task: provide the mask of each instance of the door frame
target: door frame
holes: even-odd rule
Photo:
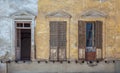
[[[17,28],[20,29],[31,29],[31,52],[30,56],[31,54],[30,60],[33,60],[31,61],[35,60],[35,48],[34,43],[35,45],[34,36],[34,26],[32,22],[32,21],[23,20],[25,21],[21,20],[16,20],[14,21],[14,25],[15,29],[14,27],[15,31],[14,29],[15,34],[14,32],[15,38],[16,36],[16,23],[20,22],[24,23],[28,22],[26,23],[30,23],[31,27],[29,28]],[[16,51],[16,46],[17,48],[16,43],[16,37],[14,40],[15,44],[15,53]],[[20,60],[20,58],[17,58],[16,53],[15,54],[15,60]]]
[[[105,26],[105,19],[104,18],[91,18],[90,20],[89,18],[80,19],[80,20],[78,20],[79,23],[80,21],[84,21],[84,22],[95,22],[95,21],[101,21],[102,22],[102,34],[103,36],[102,36],[102,39],[104,39],[105,33],[103,33],[104,30],[105,30],[106,26]],[[96,60],[102,60],[105,57],[105,52],[107,51],[105,49],[103,49],[106,46],[103,44],[105,42],[105,40],[102,41],[102,44],[103,45],[102,48],[100,49],[97,48],[95,49],[96,50]],[[79,60],[86,60],[86,52],[85,51],[86,49],[79,49],[79,47],[78,47],[78,58]],[[78,41],[78,45],[79,45],[79,41]],[[79,33],[79,30],[78,30],[78,33]],[[78,36],[79,39],[79,36]],[[78,24],[79,25],[79,24]],[[104,25],[103,25],[104,24]],[[103,26],[104,26],[104,27]],[[78,27],[79,28],[79,27]]]
[[[22,48],[21,44],[20,47],[18,49],[17,44],[17,34],[18,36],[17,32],[18,28],[20,30],[27,29],[25,30],[30,29],[30,33],[32,31],[31,28],[31,22],[29,21],[15,21],[15,46],[17,50],[19,50],[19,52],[16,52],[16,60],[22,60],[21,57],[21,48],[22,50],[21,46]],[[17,23],[23,23],[21,24],[28,23],[29,23],[30,27],[17,27]],[[21,39],[19,37],[20,43],[21,43]],[[32,39],[32,33],[31,35],[31,41]],[[32,44],[32,40],[31,43],[30,48]],[[31,47],[30,49],[30,54],[31,52]],[[21,37],[21,33],[19,33],[20,35]],[[31,53],[30,56],[31,58]],[[31,60],[31,59],[30,58],[30,60]]]
[[[25,11],[19,11],[11,15],[12,20],[12,24],[13,24],[11,27],[11,31],[13,32],[11,36],[12,44],[11,45],[13,49],[14,47],[12,54],[13,55],[12,59],[15,60],[19,60],[17,59],[16,58],[16,53],[15,55],[16,49],[16,45],[15,47],[16,42],[15,42],[16,28],[15,30],[16,26],[15,28],[15,22],[30,22],[31,24],[31,61],[34,61],[36,57],[36,53],[35,55],[36,51],[35,44],[35,37],[34,39],[35,35],[35,31],[34,33],[35,29],[35,25],[36,27],[35,23],[36,21],[35,20],[36,16],[32,14]]]

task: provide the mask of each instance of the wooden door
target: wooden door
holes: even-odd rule
[[[31,54],[31,26],[29,22],[16,22],[16,43],[15,41],[16,45],[16,51],[15,49],[16,53],[16,60],[30,60]]]
[[[15,41],[16,45],[16,52],[15,50],[16,56],[16,60],[20,60],[20,56],[21,48],[21,38],[20,40],[21,36],[21,30],[20,29],[16,29],[16,43]]]
[[[50,24],[50,60],[65,60],[66,58],[66,22],[64,21],[51,21]]]
[[[21,29],[21,60],[30,60],[30,55],[31,57],[30,53],[31,55],[31,29]]]

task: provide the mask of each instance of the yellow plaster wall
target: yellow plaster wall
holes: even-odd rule
[[[106,59],[112,59],[114,58],[119,59],[120,57],[120,45],[119,47],[120,41],[120,6],[120,0],[106,0],[106,2],[101,2],[97,0],[39,0],[38,5],[38,15],[36,21],[36,29],[35,33],[36,47],[36,58],[39,59],[49,59],[49,25],[49,21],[54,20],[62,20],[67,21],[67,58],[70,59],[78,59],[78,20],[92,21],[99,20],[103,21],[103,44],[102,57]],[[108,15],[104,18],[81,18],[80,15],[86,11],[88,11],[89,10],[96,10],[104,12],[104,13]],[[46,18],[46,15],[52,12],[56,12],[57,11],[64,11],[68,13],[72,16],[69,20],[69,18],[60,18],[62,19],[56,18]],[[69,34],[68,30],[70,26],[70,32]]]

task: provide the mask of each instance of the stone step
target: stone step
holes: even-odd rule
[[[115,71],[115,64],[113,63],[105,64],[107,63],[101,62],[95,66],[91,66],[86,63],[82,64],[76,63],[78,64],[74,63],[69,63],[71,64],[66,63],[62,62],[64,63],[58,63],[60,62],[54,63],[50,62],[46,63],[42,62],[42,63],[33,62],[23,63],[17,63],[13,62],[7,65],[8,67],[8,73],[82,73],[80,72],[85,73],[94,73],[92,72],[97,73],[102,73],[100,72],[105,73],[114,73]]]

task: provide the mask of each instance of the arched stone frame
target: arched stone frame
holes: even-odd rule
[[[16,30],[15,23],[16,22],[23,21],[21,22],[29,21],[31,25],[31,57],[30,58],[32,61],[35,60],[35,39],[34,38],[35,34],[34,36],[35,32],[34,34],[35,28],[35,15],[32,14],[28,12],[24,11],[20,11],[18,12],[17,12],[11,15],[12,21],[11,31],[13,32],[11,36],[12,42],[11,46],[13,47],[11,48],[15,50],[12,51],[13,55],[13,60],[16,60],[16,55],[15,54],[16,50],[16,46],[15,43],[16,45],[15,41],[17,40],[15,40],[16,36],[15,38],[16,33],[15,28]]]
[[[103,33],[102,34],[103,36],[102,37],[103,39],[102,46],[103,44],[102,49],[96,49],[96,57],[99,61],[99,59],[104,59],[106,55],[105,52],[106,54],[106,43],[105,45],[106,41],[106,22],[107,14],[101,11],[93,9],[85,11],[84,11],[80,14],[78,22],[79,21],[102,21],[103,23],[103,27],[102,25],[103,31],[102,29]],[[78,51],[82,53],[78,54],[80,53],[77,54],[80,55],[81,58],[85,58],[85,49],[81,49]]]
[[[67,43],[66,48],[66,58],[67,60],[70,59],[70,25],[71,17],[72,17],[69,13],[62,11],[58,11],[50,13],[45,16],[46,17],[47,25],[49,25],[49,22],[52,21],[66,21],[67,23],[67,33],[66,38],[67,40],[66,45]],[[49,56],[50,54],[50,50],[49,51]],[[50,44],[49,47],[50,48]],[[50,36],[50,33],[49,34]],[[50,38],[50,37],[49,36],[49,38]]]

